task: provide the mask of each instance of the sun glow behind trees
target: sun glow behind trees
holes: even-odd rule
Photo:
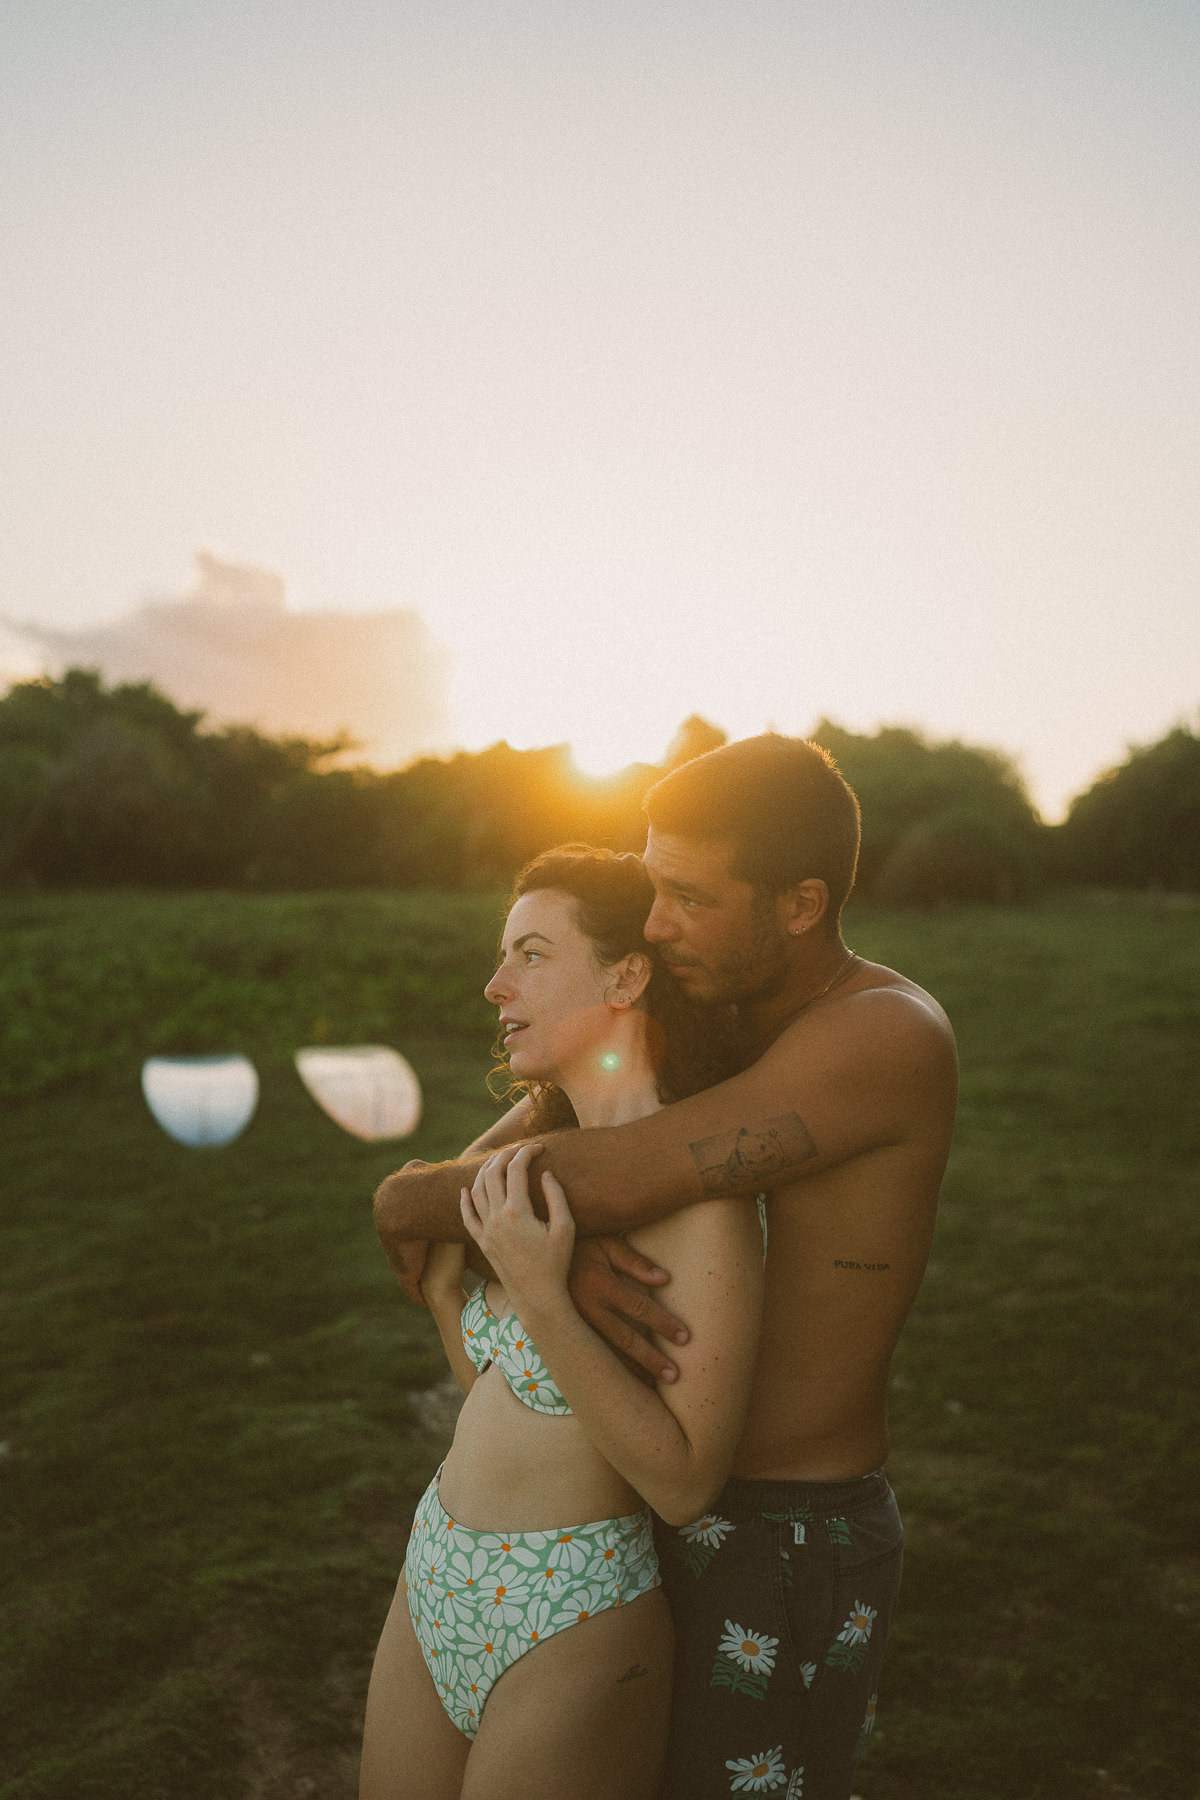
[[[653,744],[650,727],[639,730],[634,726],[624,729],[622,721],[609,732],[602,729],[579,734],[568,739],[572,762],[583,778],[603,783],[634,763],[658,763],[663,755],[663,743]]]
[[[445,0],[438,6],[167,7],[131,0],[117,9],[35,5],[0,12],[7,258],[0,450],[5,498],[0,674],[32,673],[19,628],[56,635],[63,660],[124,680],[150,678],[212,714],[320,736],[345,724],[381,765],[456,745],[575,743],[587,769],[657,754],[676,721],[696,709],[734,733],[805,730],[822,711],[862,732],[897,719],[1020,753],[1048,818],[1103,765],[1193,713],[1200,648],[1195,302],[1200,9],[1177,0],[1005,7],[978,0],[804,8],[792,0],[555,8],[519,0]],[[249,714],[235,692],[198,692],[178,664],[184,616],[136,604],[140,592],[177,593],[182,558],[204,542],[279,569],[297,597],[235,684],[292,689],[287,710]],[[399,629],[406,612],[453,657],[462,704],[418,727],[412,669],[422,632]],[[307,717],[282,665],[314,638],[318,653],[294,659],[334,718]],[[387,684],[394,704],[383,730],[367,693]],[[129,661],[150,635],[162,666]]]
[[[635,763],[659,763],[682,721],[695,713],[718,722],[733,738],[752,735],[776,723],[781,730],[803,734],[827,706],[813,667],[831,670],[830,685],[839,687],[841,655],[828,652],[835,621],[815,618],[804,630],[786,629],[748,577],[726,568],[727,599],[683,591],[678,576],[663,565],[647,580],[626,569],[609,584],[600,565],[565,572],[551,611],[535,600],[509,600],[498,607],[462,602],[432,627],[456,656],[448,694],[457,743],[474,752],[502,741],[521,751],[566,742],[582,775],[602,780]]]

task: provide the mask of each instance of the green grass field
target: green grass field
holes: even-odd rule
[[[306,896],[67,896],[0,900],[0,1094],[3,1098],[0,1312],[3,1352],[0,1800],[350,1800],[369,1661],[401,1560],[411,1507],[440,1455],[410,1398],[443,1376],[430,1321],[398,1296],[370,1231],[371,1188],[403,1156],[450,1154],[494,1114],[483,1088],[492,1018],[480,997],[499,913],[485,898],[355,894]],[[1200,1791],[1197,1393],[1200,908],[1096,897],[1047,902],[1029,910],[853,915],[849,941],[929,985],[956,1021],[964,1072],[961,1120],[931,1272],[894,1364],[892,1475],[909,1528],[905,1585],[874,1736],[856,1790],[870,1800],[1195,1800]],[[428,1111],[405,1147],[358,1145],[315,1109],[289,1065],[292,1048],[320,1039],[396,1043],[422,1074]],[[242,1139],[224,1150],[188,1151],[163,1137],[141,1104],[137,1070],[146,1053],[235,1048],[255,1056],[263,1083],[258,1115]]]

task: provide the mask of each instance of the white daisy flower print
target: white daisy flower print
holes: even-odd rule
[[[864,1754],[873,1730],[877,1706],[877,1694],[872,1694],[869,1700],[857,1741],[852,1757],[852,1761],[857,1762]]]
[[[720,1652],[746,1670],[769,1676],[774,1669],[775,1655],[780,1640],[762,1633],[749,1630],[726,1619],[726,1633],[719,1644]]]
[[[800,1663],[800,1672],[805,1690],[809,1690],[816,1675],[817,1665],[813,1662]]]
[[[465,1624],[457,1631],[455,1649],[461,1657],[481,1662],[486,1667],[495,1669],[495,1659],[503,1655],[510,1634],[500,1619],[476,1619]]]
[[[531,1645],[552,1632],[555,1613],[559,1603],[552,1595],[537,1595],[525,1610],[523,1621],[523,1629],[527,1642]]]
[[[619,1558],[618,1550],[610,1545],[604,1548],[594,1545],[591,1566],[596,1577],[615,1582]]]
[[[730,1785],[730,1793],[766,1793],[784,1779],[787,1772],[782,1759],[782,1745],[772,1750],[766,1750],[748,1757],[725,1761],[725,1768],[733,1773]]]
[[[493,1582],[490,1577],[487,1583],[481,1584],[482,1616],[485,1622],[510,1627],[520,1626],[531,1600],[531,1585],[508,1572],[510,1577],[508,1581]]]
[[[477,1548],[489,1556],[494,1562],[501,1558],[510,1556],[520,1544],[520,1534],[515,1534],[511,1537],[503,1533],[472,1533]]]
[[[727,1535],[735,1529],[733,1523],[711,1513],[703,1516],[690,1524],[678,1528],[679,1537],[690,1543],[700,1543],[711,1549],[719,1549]]]
[[[600,1553],[594,1541],[570,1532],[563,1532],[549,1545],[545,1557],[545,1567],[576,1575],[582,1574],[595,1564]]]
[[[838,1641],[850,1645],[864,1644],[870,1639],[873,1623],[877,1616],[877,1610],[860,1601],[856,1601],[844,1626],[838,1635]]]
[[[446,1561],[446,1580],[449,1587],[456,1590],[473,1588],[488,1572],[490,1557],[484,1549],[465,1547],[452,1550]]]
[[[511,1578],[513,1565],[528,1573],[545,1566],[545,1550],[539,1546],[517,1540],[512,1542],[508,1551],[500,1565],[501,1570]],[[545,1534],[548,1541],[552,1540],[554,1534]],[[527,1538],[533,1534],[526,1534]]]
[[[464,1736],[472,1737],[476,1734],[479,1724],[479,1710],[467,1704],[462,1695],[451,1696],[449,1716],[456,1727]]]
[[[553,1616],[553,1623],[558,1627],[565,1627],[582,1621],[598,1612],[602,1612],[610,1608],[612,1603],[611,1588],[604,1584],[592,1582],[575,1587],[565,1602],[560,1604]]]
[[[804,1769],[802,1766],[792,1772],[786,1792],[785,1800],[802,1800]]]
[[[474,1714],[474,1718],[477,1722],[485,1700],[496,1679],[496,1670],[489,1666],[491,1659],[482,1660],[464,1656],[457,1667],[456,1699],[463,1709]]]
[[[695,1577],[699,1580],[720,1549],[725,1539],[736,1528],[732,1522],[710,1512],[686,1526],[678,1527],[670,1543],[671,1554]]]
[[[439,1613],[445,1627],[454,1632],[465,1623],[479,1616],[480,1602],[477,1589],[469,1588],[464,1590],[447,1590],[441,1597],[439,1604]]]

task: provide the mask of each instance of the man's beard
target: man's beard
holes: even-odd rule
[[[755,902],[746,941],[738,950],[713,965],[712,973],[716,990],[711,1003],[746,1005],[766,1001],[777,996],[784,986],[787,969],[786,939],[779,929],[773,901]]]

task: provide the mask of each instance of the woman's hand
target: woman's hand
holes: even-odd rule
[[[441,1305],[462,1304],[461,1280],[466,1264],[466,1246],[458,1243],[435,1243],[429,1245],[420,1281],[421,1298],[432,1311]]]
[[[535,1143],[501,1149],[482,1166],[472,1189],[461,1189],[462,1214],[466,1228],[494,1268],[514,1305],[534,1305],[566,1297],[566,1280],[575,1241],[575,1228],[564,1190],[549,1172],[543,1173],[541,1184],[548,1211],[546,1223],[537,1217],[529,1195],[528,1166],[543,1147]]]

